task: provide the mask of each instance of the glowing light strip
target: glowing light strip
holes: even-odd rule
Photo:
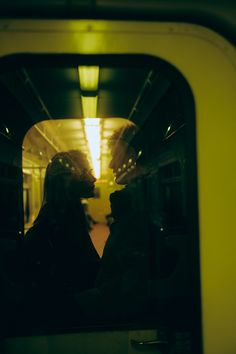
[[[98,118],[86,118],[85,121],[84,128],[85,126],[85,131],[88,142],[93,167],[95,175],[96,178],[99,179],[101,175],[101,162],[100,157],[101,159],[100,142],[101,142],[100,135],[100,119]]]
[[[82,103],[82,107],[83,113],[84,118],[92,118],[97,116],[97,96],[93,97],[81,96]]]
[[[95,91],[98,89],[99,73],[99,67],[97,66],[79,66],[78,69],[80,85],[81,90],[84,91]]]

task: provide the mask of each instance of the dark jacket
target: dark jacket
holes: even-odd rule
[[[96,282],[96,286],[101,294],[106,304],[105,310],[109,316],[109,312],[119,316],[124,316],[139,313],[146,299],[148,268],[148,263],[146,225],[144,218],[140,219],[141,213],[137,202],[136,187],[131,185],[110,195],[112,215],[114,220],[110,228],[110,234],[106,243],[101,261],[101,267]]]
[[[21,262],[26,282],[30,282],[36,286],[48,286],[58,288],[83,290],[93,286],[96,276],[100,259],[88,233],[85,215],[81,203],[74,207],[68,206],[62,211],[55,213],[46,203],[41,209],[39,214],[33,225],[26,234],[21,252]]]

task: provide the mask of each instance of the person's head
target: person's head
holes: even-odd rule
[[[91,170],[91,168],[85,154],[78,150],[68,150],[70,151],[60,152],[54,155],[47,167],[45,176],[44,187],[44,203],[46,202],[54,204],[61,202],[69,202],[78,200],[81,198],[88,198],[94,196],[94,184],[96,180]]]
[[[134,143],[134,139],[138,131],[138,127],[133,123],[129,121],[127,124],[115,131],[109,140],[109,145],[111,153],[111,160],[109,166],[112,170],[118,184],[126,184],[130,182],[133,178],[137,177],[138,171],[137,160],[139,156],[138,148]]]

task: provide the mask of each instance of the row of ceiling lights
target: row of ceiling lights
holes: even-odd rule
[[[79,66],[78,69],[80,88],[82,92],[81,99],[83,115],[85,119],[85,132],[90,152],[91,160],[93,167],[95,176],[98,180],[101,175],[101,150],[100,146],[101,142],[100,135],[101,133],[100,120],[97,116],[97,104],[98,98],[97,94],[99,78],[99,66]]]
[[[100,148],[101,143],[100,136],[101,132],[100,125],[100,118],[97,118],[97,105],[98,97],[97,95],[99,79],[99,66],[79,66],[78,69],[79,76],[80,86],[82,93],[81,97],[82,105],[83,115],[85,119],[85,131],[89,146],[91,159],[93,166],[94,171],[96,178],[100,178],[101,172],[100,173],[101,167],[101,146]],[[123,165],[122,168],[128,171],[136,167],[131,163],[133,162],[130,158],[129,162],[130,166]],[[141,155],[142,151],[139,150],[138,157]]]

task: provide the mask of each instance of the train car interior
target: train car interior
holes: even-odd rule
[[[166,326],[172,329],[181,329],[186,335],[186,342],[192,340],[194,324],[197,324],[199,314],[198,249],[194,244],[198,242],[197,221],[197,200],[195,146],[195,115],[194,102],[191,90],[183,76],[170,64],[150,56],[132,56],[128,55],[114,56],[17,55],[2,60],[1,73],[1,105],[2,109],[1,142],[5,147],[1,155],[1,187],[3,194],[4,213],[1,224],[1,240],[5,253],[2,257],[2,306],[1,328],[5,335],[22,335],[72,330],[72,325],[61,309],[57,309],[61,318],[60,325],[50,317],[48,309],[50,300],[36,297],[33,301],[42,301],[45,308],[43,320],[36,310],[26,306],[23,298],[30,295],[22,293],[21,284],[17,284],[15,272],[12,266],[14,251],[21,246],[28,229],[32,226],[42,204],[45,171],[55,153],[76,149],[84,152],[90,161],[97,180],[94,198],[82,200],[93,222],[90,226],[90,236],[101,258],[113,219],[109,203],[109,195],[115,191],[129,188],[128,178],[141,166],[143,172],[137,175],[132,183],[133,192],[136,196],[136,212],[127,216],[127,224],[124,237],[132,239],[135,230],[143,228],[145,233],[136,232],[135,237],[144,237],[142,247],[147,253],[147,260],[141,265],[148,268],[145,278],[140,274],[139,287],[133,292],[128,304],[129,310],[122,316],[118,316],[115,306],[119,307],[118,302],[111,301],[108,317],[106,313],[107,301],[102,309],[90,304],[89,293],[84,295],[79,306],[93,308],[93,317],[88,309],[88,317],[78,315],[73,323],[74,328],[114,328],[122,326]],[[126,152],[119,160],[115,171],[109,168],[111,157],[108,141],[116,131],[125,126],[130,121],[138,128],[130,142],[137,152],[134,159]],[[145,286],[145,307],[140,294]],[[140,222],[130,219],[139,214]]]
[[[137,354],[141,352],[152,354],[236,354],[235,323],[236,312],[235,261],[235,188],[236,172],[234,160],[236,120],[235,94],[236,90],[236,7],[233,0],[197,1],[167,0],[163,2],[152,0],[63,0],[0,1],[0,290],[0,354],[73,354]]]

